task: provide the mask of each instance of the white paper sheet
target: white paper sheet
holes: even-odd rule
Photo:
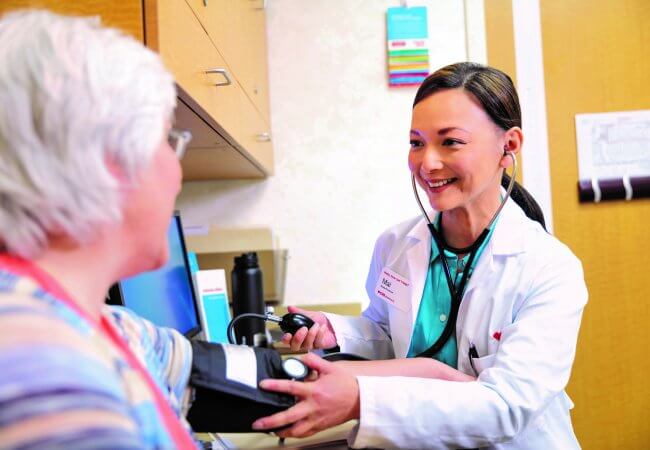
[[[650,176],[650,110],[587,114],[576,114],[576,130],[579,172],[579,180],[621,178],[625,176]]]

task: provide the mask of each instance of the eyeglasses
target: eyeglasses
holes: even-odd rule
[[[174,150],[179,160],[181,160],[183,157],[188,144],[192,140],[192,135],[190,131],[184,130],[180,130],[172,128],[168,134],[168,143]]]

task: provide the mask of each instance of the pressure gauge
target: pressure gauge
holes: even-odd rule
[[[288,377],[292,379],[300,381],[306,378],[309,372],[308,367],[300,360],[296,358],[290,357],[282,361],[282,365],[283,369]]]

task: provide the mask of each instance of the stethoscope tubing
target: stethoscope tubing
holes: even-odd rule
[[[441,261],[447,282],[451,299],[450,310],[448,316],[448,320],[441,334],[434,344],[424,351],[416,355],[416,357],[431,357],[438,353],[450,338],[455,327],[460,306],[465,287],[468,280],[470,271],[479,248],[487,237],[492,226],[509,197],[514,186],[517,172],[517,162],[513,152],[505,152],[513,159],[513,174],[511,178],[504,197],[488,225],[473,244],[465,249],[453,249],[446,244],[442,235],[436,231],[434,225],[429,218],[422,204],[418,194],[414,174],[411,175],[413,191],[417,202],[427,223],[433,239],[438,248],[441,257]],[[444,255],[444,249],[446,246],[457,253],[470,253],[469,259],[457,290],[451,276],[450,270]]]

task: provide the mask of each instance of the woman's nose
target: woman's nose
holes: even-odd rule
[[[428,147],[424,149],[422,154],[421,171],[425,173],[429,173],[442,168],[443,164],[439,152],[438,153],[434,147]]]

